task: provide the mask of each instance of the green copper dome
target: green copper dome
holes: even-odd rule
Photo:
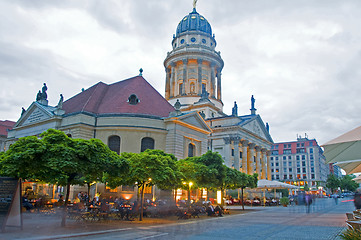
[[[178,25],[176,32],[176,37],[180,36],[179,35],[188,31],[200,31],[212,37],[212,31],[211,26],[207,20],[197,12],[195,8],[194,8],[192,12],[188,15],[183,18]]]

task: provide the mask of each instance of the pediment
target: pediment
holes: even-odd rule
[[[15,127],[17,127],[34,124],[37,123],[50,119],[54,116],[53,112],[51,111],[53,107],[47,106],[43,106],[37,102],[33,102],[23,115],[22,115],[18,121],[15,125]]]
[[[186,114],[182,116],[181,116],[177,119],[182,122],[202,130],[209,132],[211,132],[211,130],[207,124],[201,116],[196,112],[191,112],[193,113]]]
[[[260,117],[257,114],[257,116],[241,124],[242,128],[243,128],[262,138],[273,142],[273,141],[270,135],[266,129],[264,124]]]

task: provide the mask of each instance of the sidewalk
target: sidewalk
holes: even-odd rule
[[[202,216],[199,218],[193,218],[186,220],[178,220],[176,216],[161,219],[159,218],[145,218],[140,222],[137,218],[133,221],[118,220],[98,221],[92,222],[76,221],[68,218],[66,222],[66,227],[60,227],[61,219],[61,215],[59,214],[47,215],[39,213],[23,213],[23,230],[13,227],[6,227],[5,232],[0,234],[0,240],[21,239],[62,239],[74,236],[83,236],[100,234],[109,232],[124,231],[137,227],[170,224],[174,224],[188,222],[201,221],[210,217]],[[254,210],[249,207],[242,211],[240,206],[231,206],[231,215],[246,213]],[[253,208],[257,210],[261,210],[265,208]]]

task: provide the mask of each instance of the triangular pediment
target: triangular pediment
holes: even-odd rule
[[[240,126],[245,129],[260,137],[269,141],[273,142],[273,141],[268,131],[266,130],[265,125],[259,115],[255,115],[254,117],[247,120],[241,123]]]
[[[210,132],[212,131],[202,117],[196,112],[190,112],[177,117],[177,120],[185,124],[190,126],[195,129],[197,129],[211,133]]]
[[[17,122],[14,127],[18,127],[28,125],[39,123],[49,119],[53,117],[54,115],[53,110],[56,108],[49,106],[43,106],[42,104],[35,102],[33,102],[23,115],[20,118]]]

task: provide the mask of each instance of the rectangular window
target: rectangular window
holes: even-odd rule
[[[312,166],[311,168],[311,172],[314,172],[314,168]]]
[[[242,158],[242,152],[240,152],[240,158]]]
[[[231,156],[234,156],[234,149],[232,149],[231,152]]]
[[[297,168],[297,173],[300,173],[300,168]]]
[[[291,154],[291,152],[292,154],[291,149],[290,149],[283,150],[283,153],[286,154]]]
[[[284,168],[284,172],[287,172],[287,168]]]
[[[291,160],[293,158],[290,156],[288,156],[288,159]]]
[[[287,148],[287,144],[284,144],[284,148]]]
[[[277,174],[279,171],[279,169],[274,170],[276,171]]]
[[[288,165],[291,166],[292,166],[292,162],[289,162]]]
[[[298,154],[296,157],[296,160],[300,160],[300,156]]]
[[[313,148],[310,148],[310,153],[313,153]]]
[[[286,160],[286,156],[283,156],[283,160]]]
[[[304,167],[306,166],[306,162],[304,160],[302,163],[303,168]]]
[[[300,162],[297,162],[297,167],[300,167]]]
[[[299,174],[297,174],[297,179],[301,179],[301,175]]]
[[[292,172],[292,168],[289,168],[289,172]]]
[[[288,144],[288,148],[291,148],[291,144]]]
[[[309,142],[309,145],[312,146],[313,146],[313,142]]]
[[[275,160],[278,160],[278,157],[275,157]]]
[[[273,161],[271,164],[271,167],[275,166],[274,165]]]
[[[311,162],[311,166],[314,166],[314,162],[312,160]]]
[[[279,163],[278,162],[274,163],[277,165],[274,166],[279,166]]]
[[[305,160],[305,155],[302,155],[302,160]]]
[[[306,174],[303,174],[303,179],[306,179]]]
[[[276,175],[276,179],[279,180],[279,175]]]
[[[271,172],[274,172],[274,169],[271,169]]]
[[[293,179],[293,176],[291,175],[289,175],[289,179]]]
[[[272,150],[272,155],[278,155],[278,150],[274,150],[273,152]]]
[[[284,179],[287,179],[287,175],[284,175]]]
[[[274,180],[275,179],[273,174],[272,176],[272,180]]]
[[[311,178],[314,179],[315,179],[315,174],[311,174]]]
[[[273,160],[273,157],[270,157],[270,160]]]
[[[306,173],[306,168],[303,168],[303,173]]]
[[[297,143],[297,147],[301,146],[299,145],[301,144]]]

